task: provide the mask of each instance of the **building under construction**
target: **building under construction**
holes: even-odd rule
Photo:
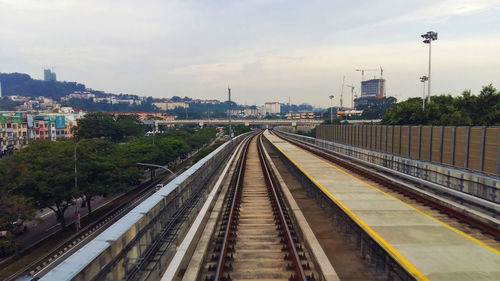
[[[374,79],[363,81],[361,83],[361,97],[375,97],[379,99],[380,99],[386,95],[385,90],[385,79],[379,78],[381,79]]]
[[[364,71],[374,71],[379,69],[357,69],[357,71],[361,71],[362,73],[361,88],[361,92],[359,97],[354,100],[354,107],[357,109],[365,108],[371,104],[377,104],[376,100],[381,99],[386,96],[386,81],[383,77],[383,70],[380,66],[380,78],[376,78],[367,80],[364,80]]]

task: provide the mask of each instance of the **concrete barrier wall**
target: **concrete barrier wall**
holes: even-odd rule
[[[500,176],[500,127],[480,127],[406,126],[355,125],[321,125],[316,128],[317,138],[334,142],[386,153],[418,160],[426,161],[496,176]]]
[[[317,146],[340,154],[345,155],[370,163],[415,177],[443,187],[474,196],[484,200],[496,203],[500,203],[500,180],[498,176],[489,175],[484,173],[478,173],[472,170],[461,169],[451,166],[434,163],[397,155],[359,147],[355,146],[342,144],[337,142],[303,136],[284,132],[279,132],[289,137],[312,144]],[[390,126],[386,129],[390,133],[394,128],[396,133],[399,128]],[[422,127],[422,133],[426,130],[430,133],[432,131],[430,127]],[[329,131],[316,130],[323,134]],[[438,128],[438,133],[440,132],[440,128]]]
[[[153,194],[131,211],[48,273],[40,279],[49,281],[56,280],[94,280],[101,270],[108,265],[117,257],[123,254],[122,250],[128,248],[125,257],[120,259],[107,274],[106,278],[114,280],[122,280],[137,260],[147,248],[143,245],[148,245],[156,239],[159,232],[168,220],[191,194],[191,189],[202,182],[218,167],[221,162],[227,160],[228,156],[244,136],[239,136],[231,142],[227,142],[202,159],[161,189]],[[180,197],[175,197],[182,189],[187,191]],[[166,261],[162,260],[160,264],[165,267]],[[173,209],[171,202],[175,203]],[[162,259],[168,256],[164,255]],[[140,237],[139,241],[135,240]]]

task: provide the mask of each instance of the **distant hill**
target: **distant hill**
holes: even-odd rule
[[[28,74],[18,73],[0,73],[0,81],[2,85],[2,96],[6,96],[17,95],[33,97],[43,96],[53,98],[58,100],[62,97],[75,91],[85,91],[86,88],[84,84],[73,82],[45,81],[32,79]]]

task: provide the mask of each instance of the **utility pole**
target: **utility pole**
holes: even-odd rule
[[[343,108],[343,93],[345,81],[345,76],[343,76],[343,79],[341,92],[340,101],[340,106],[342,110]]]
[[[228,111],[229,117],[229,133],[230,139],[232,142],[232,135],[231,118],[231,87],[230,89],[228,85],[228,92],[229,104],[228,108],[229,106],[229,113]]]
[[[345,85],[350,88],[351,88],[351,107],[354,111],[354,101],[353,103],[354,95],[354,89],[355,87],[351,85]]]
[[[153,146],[155,143],[155,139],[156,125],[156,120],[153,120]]]
[[[331,121],[330,123],[332,126],[333,122],[333,101],[334,95],[330,95],[329,97],[331,101],[331,105],[330,116],[330,121]]]
[[[77,148],[78,142],[76,142],[74,148],[74,184],[75,192],[77,189]]]
[[[75,139],[74,154],[74,184],[75,192],[78,188],[77,171],[77,160],[78,162],[77,153],[77,148],[79,144],[82,139],[81,139],[77,141]]]

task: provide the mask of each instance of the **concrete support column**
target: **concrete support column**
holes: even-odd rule
[[[467,127],[466,132],[466,141],[465,145],[464,160],[464,168],[468,169],[468,160],[469,154],[470,136],[470,127]],[[499,147],[500,149],[500,146]]]
[[[401,155],[401,141],[402,131],[402,127],[403,126],[399,125],[399,136],[398,140],[399,140],[398,150],[397,154],[398,152],[398,155]]]
[[[440,150],[439,163],[442,163],[443,151],[443,142],[444,128],[442,125],[440,128]]]
[[[407,137],[408,135],[407,146],[407,155],[410,159],[410,155],[411,151],[410,149],[411,141],[411,127],[413,126],[408,126]]]
[[[481,131],[481,135],[480,150],[480,171],[483,171],[484,169],[484,163],[485,145],[485,141],[486,129],[484,126]]]
[[[423,127],[419,126],[418,131],[418,156],[417,156],[420,161],[421,158],[421,132],[422,128]]]
[[[497,163],[497,171],[496,175],[499,176],[500,174],[500,142],[498,145],[497,160],[498,158]],[[498,138],[500,141],[500,131],[499,134]]]
[[[455,164],[455,151],[456,133],[456,127],[452,127],[452,131],[451,150],[451,165],[454,166]]]
[[[433,130],[431,125],[429,128],[429,138],[428,145],[429,143],[428,152],[428,157],[429,161],[432,161],[432,138]]]

